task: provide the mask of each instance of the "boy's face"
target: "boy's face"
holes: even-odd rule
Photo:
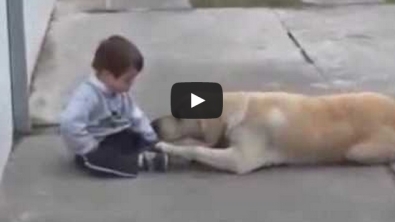
[[[111,73],[109,71],[105,70],[101,72],[101,78],[100,78],[107,87],[112,91],[116,93],[121,93],[129,91],[129,90],[132,85],[134,80],[138,74],[138,72],[134,67],[130,67],[117,78]]]

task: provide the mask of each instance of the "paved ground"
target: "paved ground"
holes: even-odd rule
[[[380,167],[334,167],[279,169],[263,170],[240,177],[206,169],[192,168],[175,169],[166,174],[141,174],[139,178],[131,180],[103,179],[92,179],[72,168],[63,156],[62,143],[56,135],[47,134],[29,137],[21,143],[7,168],[4,180],[5,205],[0,215],[0,221],[59,222],[77,221],[82,222],[106,222],[111,221],[128,222],[132,221],[145,222],[157,221],[170,222],[199,221],[228,221],[237,222],[241,221],[302,222],[311,221],[392,222],[395,215],[395,192],[394,181],[387,169]]]
[[[94,50],[100,40],[114,33],[125,35],[134,41],[140,47],[147,59],[147,66],[134,89],[136,96],[151,117],[170,112],[170,90],[173,83],[180,81],[218,81],[225,90],[240,90],[275,89],[282,85],[307,92],[313,90],[315,85],[322,84],[322,79],[313,65],[306,63],[299,50],[289,38],[276,13],[266,9],[253,10],[233,9],[219,10],[157,11],[110,14],[86,14],[78,13],[53,22],[48,37],[34,83],[34,91],[31,97],[31,105],[32,117],[39,123],[56,123],[60,111],[76,81],[90,73],[90,64]],[[62,84],[52,84],[61,80]]]
[[[395,68],[395,29],[392,23],[395,18],[395,6],[359,6],[336,8],[311,8],[304,10],[256,9],[164,10],[129,11],[121,13],[85,13],[81,10],[71,10],[61,5],[52,23],[37,70],[31,101],[32,116],[37,124],[57,124],[57,116],[75,83],[89,74],[89,64],[92,52],[99,40],[113,33],[120,33],[134,40],[140,47],[147,58],[147,67],[133,92],[151,118],[169,113],[169,91],[172,84],[181,81],[215,81],[220,83],[225,90],[286,90],[312,94],[369,89],[394,94],[393,88]],[[0,205],[0,221],[107,221],[281,221],[341,221],[358,222],[362,221],[389,222],[395,218],[395,184],[394,177],[387,167],[351,167],[283,168],[262,170],[241,177],[205,169],[189,167],[173,170],[166,174],[143,174],[135,180],[92,179],[70,167],[63,144],[54,130],[26,137],[14,153],[6,169]]]
[[[346,7],[327,10],[291,11],[281,11],[279,14],[285,25],[290,31],[317,66],[332,86],[348,88],[370,90],[385,92],[393,95],[395,91],[393,84],[395,80],[395,63],[393,57],[395,50],[395,26],[390,25],[389,21],[395,19],[395,8],[386,6],[376,7],[357,6],[352,8]]]

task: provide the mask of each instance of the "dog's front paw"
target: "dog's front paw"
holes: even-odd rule
[[[187,147],[180,146],[174,145],[166,142],[160,141],[162,142],[158,142],[155,146],[156,149],[164,153],[166,153],[170,155],[174,155],[182,157],[188,160],[194,159],[193,158],[193,150],[195,149],[191,149]]]
[[[170,149],[171,145],[169,143],[161,141],[162,142],[158,142],[155,146],[155,149],[162,152],[167,153],[169,152],[171,148]]]

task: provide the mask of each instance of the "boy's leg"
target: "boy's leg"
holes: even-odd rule
[[[115,176],[128,177],[137,177],[139,169],[138,162],[138,153],[133,154],[131,153],[127,155],[117,152],[113,147],[109,146],[100,146],[98,149],[84,156],[84,161],[85,165],[90,171],[102,174],[106,174]]]
[[[147,145],[147,143],[142,143],[139,148],[138,149],[140,153],[139,157],[141,161],[141,165],[143,170],[148,171],[152,171],[163,172],[167,171],[169,164],[169,156],[166,154],[158,150],[153,150],[154,144],[151,144]]]
[[[84,166],[94,173],[95,173],[126,177],[136,177],[140,169],[159,171],[164,171],[167,169],[168,159],[167,154],[151,152],[150,147],[144,142],[140,136],[132,132],[125,130],[105,138],[96,150],[82,157],[83,159]]]
[[[124,131],[119,133],[109,136],[102,141],[97,149],[83,156],[82,157],[85,168],[89,169],[92,173],[100,175],[108,175],[124,177],[136,177],[138,173],[139,169],[138,161],[139,157],[138,151],[131,149],[127,150],[124,148],[128,145],[131,145],[131,141],[126,139]]]
[[[74,157],[74,161],[77,167],[81,169],[85,169],[84,157],[80,155],[75,155]]]
[[[158,150],[154,150],[154,145],[144,140],[141,135],[127,130],[125,132],[133,145],[122,148],[130,151],[128,152],[136,152],[136,151],[140,153],[139,158],[139,164],[142,169],[148,171],[158,171],[163,172],[167,170],[169,160],[168,155]]]

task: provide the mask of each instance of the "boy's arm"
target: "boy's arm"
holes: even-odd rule
[[[130,116],[131,114],[131,127],[133,131],[140,134],[146,142],[150,145],[157,142],[158,138],[156,133],[153,129],[151,125],[151,123],[149,119],[140,108],[137,104],[132,101],[131,100],[132,103]]]
[[[94,106],[92,99],[89,99],[89,91],[83,88],[81,88],[74,96],[69,102],[67,106],[63,112],[61,116],[60,123],[60,132],[66,144],[71,150],[77,154],[85,154],[90,151],[94,149],[98,145],[98,141],[94,137],[88,133],[87,129],[89,118],[89,113],[93,110]]]

